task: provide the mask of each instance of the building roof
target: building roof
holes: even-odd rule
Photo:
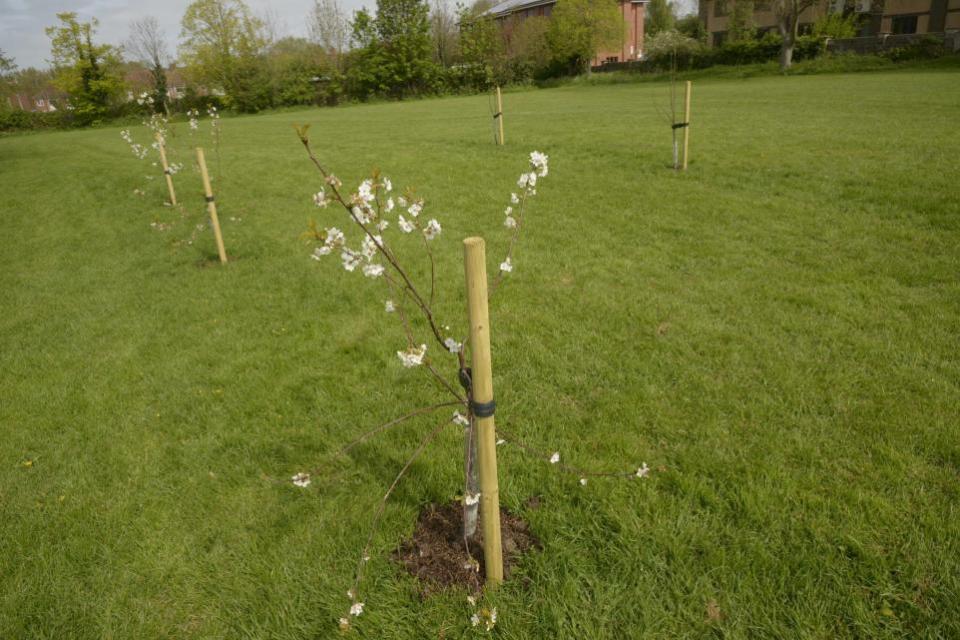
[[[506,0],[494,6],[482,14],[494,17],[502,17],[521,10],[542,6],[555,4],[558,0]],[[648,2],[648,0],[630,0],[632,4],[640,4]]]
[[[556,0],[506,0],[486,11],[484,15],[497,16],[507,15],[516,11],[543,5],[555,4]]]

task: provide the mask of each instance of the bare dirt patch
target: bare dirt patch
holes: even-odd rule
[[[481,530],[470,543],[468,556],[462,535],[463,508],[458,501],[443,505],[430,504],[421,512],[412,538],[404,542],[393,556],[409,573],[419,579],[421,596],[426,597],[450,587],[463,587],[474,593],[479,593],[483,587],[484,563]],[[509,578],[513,567],[524,553],[541,548],[540,542],[530,530],[527,522],[519,516],[501,508],[501,532],[505,579]],[[479,571],[471,566],[470,556],[479,563]]]

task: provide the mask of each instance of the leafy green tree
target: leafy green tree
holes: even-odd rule
[[[733,0],[733,6],[730,12],[728,20],[728,40],[731,42],[740,42],[754,39],[756,35],[756,26],[753,19],[754,13],[754,4],[753,0]]]
[[[333,70],[335,51],[325,51],[321,45],[310,42],[303,38],[287,37],[279,40],[271,46],[267,56],[268,75],[271,88],[272,101],[276,105],[297,105],[314,103],[317,99],[318,88],[315,82],[315,78],[328,76]]]
[[[662,31],[669,31],[674,29],[676,20],[674,13],[674,5],[668,0],[650,0],[646,6],[644,24],[646,36],[653,36]]]
[[[70,107],[80,123],[93,122],[105,116],[112,102],[122,93],[123,83],[118,71],[121,61],[119,52],[113,46],[93,44],[93,35],[99,22],[95,19],[86,23],[78,22],[76,12],[57,13],[60,25],[46,28],[46,34],[51,40],[51,49],[55,73],[54,85],[69,95]]]
[[[0,110],[9,107],[6,98],[13,92],[14,78],[14,73],[17,68],[13,58],[7,57],[2,49],[0,49],[0,98],[4,99],[0,104]]]
[[[424,0],[377,0],[376,30],[380,45],[383,49],[382,70],[385,84],[390,87],[390,92],[396,97],[428,91],[437,74],[437,69],[433,62],[433,49],[429,16],[429,7]]]
[[[460,59],[465,76],[465,83],[479,90],[484,90],[496,84],[505,83],[506,51],[500,28],[493,19],[479,14],[486,10],[475,5],[471,7],[460,6],[458,14]]]
[[[859,14],[852,12],[845,14],[841,12],[831,12],[817,19],[813,26],[813,35],[819,38],[826,37],[838,39],[848,38],[852,38],[856,36],[859,24]]]
[[[706,43],[707,37],[707,31],[705,25],[698,15],[694,14],[677,19],[675,27],[678,32],[700,43]]]
[[[211,90],[220,89],[225,92],[228,104],[242,111],[254,111],[270,105],[269,85],[263,55],[266,44],[263,21],[253,15],[243,0],[196,0],[188,6],[182,20],[180,54],[191,78]]]
[[[397,98],[433,91],[440,70],[433,61],[433,48],[428,6],[424,0],[378,0],[376,16],[372,16],[364,9],[355,14],[352,29],[352,40],[358,48],[350,58],[347,72],[350,85],[361,98],[373,94],[382,94]]]
[[[535,16],[518,21],[513,27],[507,49],[508,60],[512,68],[514,81],[526,80],[539,74],[548,68],[551,60],[551,53],[547,41],[550,22],[549,18]]]
[[[626,26],[618,2],[614,0],[559,0],[553,10],[547,37],[547,41],[554,60],[577,72],[589,72],[591,61],[598,51],[604,48],[619,48],[623,42]]]

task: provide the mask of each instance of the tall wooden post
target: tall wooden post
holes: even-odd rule
[[[219,258],[221,263],[226,263],[227,261],[222,235],[217,214],[216,206],[205,161],[203,148],[197,147],[196,151],[198,163],[201,171],[206,200],[208,204],[208,210],[215,237]]]
[[[473,405],[471,409],[476,419],[480,489],[480,511],[487,587],[497,587],[503,580],[503,568],[496,452],[496,441],[494,411],[495,406],[492,379],[487,277],[484,239],[477,237],[464,239],[466,285],[467,289],[470,345],[472,361],[471,385]]]
[[[498,145],[504,145],[504,131],[503,110],[501,89],[498,85],[496,89],[497,115],[499,136],[498,134]]]
[[[690,129],[690,118],[691,96],[691,91],[692,85],[691,81],[686,81],[685,92],[685,115],[684,120],[685,124],[684,128],[683,151],[683,163],[682,168],[686,171],[688,164],[689,139]]]
[[[155,137],[157,142],[162,165],[165,176],[170,198],[171,205],[175,206],[177,203],[176,196],[172,179],[172,175],[169,167],[165,151],[164,139],[160,133],[156,133]]]

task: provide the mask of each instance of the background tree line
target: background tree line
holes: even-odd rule
[[[57,14],[58,23],[46,30],[51,41],[52,69],[18,69],[13,59],[0,57],[0,110],[49,111],[48,120],[85,124],[144,111],[180,111],[213,101],[220,107],[249,112],[280,106],[381,98],[398,99],[439,93],[481,91],[496,83],[527,82],[535,78],[584,71],[598,45],[620,41],[624,28],[615,0],[559,0],[552,20],[538,18],[501,25],[483,15],[495,2],[482,0],[452,8],[443,0],[375,0],[375,6],[347,15],[337,0],[315,0],[307,17],[309,37],[278,37],[269,17],[255,14],[243,0],[195,0],[185,9],[175,50],[155,18],[147,17],[132,24],[128,38],[120,47],[99,42],[96,19],[84,23],[72,12]]]

